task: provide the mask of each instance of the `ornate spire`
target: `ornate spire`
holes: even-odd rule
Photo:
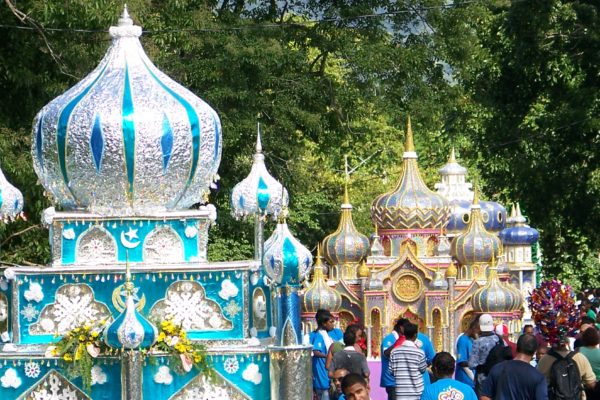
[[[317,255],[314,267],[314,272],[312,280],[305,293],[302,300],[302,312],[313,313],[320,309],[327,309],[333,312],[338,312],[342,302],[341,295],[327,284],[325,277],[322,263],[321,246],[317,244]]]
[[[455,155],[455,150],[454,145],[451,149],[451,152],[448,161],[449,164],[452,164],[457,163]]]
[[[288,201],[288,196],[287,191],[268,171],[265,165],[265,157],[262,151],[260,124],[257,124],[256,153],[254,154],[252,167],[248,176],[234,187],[231,198],[232,213],[235,218],[245,218],[258,215],[262,216],[267,215],[273,215],[275,218],[283,208],[287,207]]]
[[[413,138],[413,134],[411,125],[411,121],[410,114],[408,116],[407,123],[407,127],[405,145],[405,153],[415,153],[415,148]]]
[[[348,184],[349,178],[347,157],[345,157],[344,197],[341,207],[341,215],[340,222],[336,231],[328,236],[323,240],[324,254],[329,265],[334,266],[349,265],[356,268],[367,255],[369,250],[369,242],[368,238],[357,230],[353,222],[352,215],[352,208],[348,193]],[[355,278],[355,276],[344,276],[347,278]]]
[[[372,221],[382,229],[438,229],[445,226],[448,222],[449,208],[447,200],[442,196],[430,190],[424,182],[420,174],[417,161],[417,155],[414,150],[413,135],[409,118],[406,135],[405,150],[403,157],[403,167],[402,174],[395,188],[391,191],[378,196],[373,202],[371,209]]]

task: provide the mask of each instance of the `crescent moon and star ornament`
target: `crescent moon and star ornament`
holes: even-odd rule
[[[137,233],[138,229],[134,229],[130,227],[128,231],[126,233],[125,231],[121,232],[120,239],[123,246],[129,249],[133,249],[139,246],[141,242],[138,237]],[[134,242],[134,239],[138,240]]]

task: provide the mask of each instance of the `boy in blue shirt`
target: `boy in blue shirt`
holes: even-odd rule
[[[313,347],[312,367],[313,373],[313,388],[318,400],[329,400],[329,395],[330,381],[328,376],[328,372],[325,365],[328,351],[334,341],[341,341],[343,338],[343,333],[339,328],[334,328],[335,324],[335,320],[329,310],[319,309],[315,316],[318,326],[317,330],[310,334],[310,343]]]
[[[472,400],[477,400],[474,390],[470,386],[452,379],[455,368],[455,360],[450,353],[444,352],[439,352],[433,359],[432,367],[433,373],[437,380],[435,383],[426,386],[421,396],[421,400],[457,399]]]
[[[478,335],[478,320],[476,319],[472,321],[467,329],[458,339],[457,344],[457,359],[455,379],[458,381],[468,385],[473,388],[475,387],[474,382],[474,371],[468,367],[468,361],[472,350],[474,338]]]

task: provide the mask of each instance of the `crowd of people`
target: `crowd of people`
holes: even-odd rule
[[[533,325],[526,325],[515,343],[510,340],[507,325],[495,324],[491,314],[482,314],[470,324],[454,345],[456,357],[447,352],[436,353],[429,338],[418,330],[418,326],[403,318],[397,320],[391,332],[383,338],[381,346],[381,377],[378,383],[386,391],[388,400],[557,400],[589,400],[600,399],[600,384],[595,385],[600,376],[600,316],[597,303],[582,301],[579,309],[581,313],[575,337],[562,336],[551,340]],[[363,336],[363,328],[357,324],[349,325],[344,332],[335,327],[335,319],[328,310],[319,310],[316,315],[318,329],[310,335],[310,342],[313,346],[313,384],[315,400],[369,400],[372,384],[367,359],[358,343]]]

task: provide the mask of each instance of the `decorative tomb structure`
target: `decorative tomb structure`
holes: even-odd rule
[[[4,400],[22,399],[53,400],[112,399],[309,399],[311,395],[310,348],[301,344],[299,288],[312,263],[311,254],[292,237],[282,218],[271,241],[264,246],[269,268],[263,268],[263,217],[280,213],[287,205],[287,192],[269,176],[260,175],[266,171],[258,139],[255,188],[234,192],[240,216],[251,216],[257,225],[256,260],[209,263],[207,256],[208,230],[216,219],[216,208],[207,202],[210,189],[215,183],[221,155],[222,135],[219,116],[208,104],[158,70],[147,57],[140,43],[141,27],[134,25],[125,8],[117,26],[111,27],[112,44],[98,67],[76,85],[44,107],[34,119],[32,151],[35,171],[56,205],[44,211],[43,220],[50,232],[51,263],[44,267],[8,267],[0,281],[0,398]],[[65,360],[45,356],[48,346],[82,324],[107,326],[104,339],[111,347],[127,350],[97,357],[92,370],[91,391],[85,391],[81,378],[71,378]],[[156,339],[156,325],[166,320],[184,329],[189,339],[205,344],[216,376],[211,382],[194,369],[181,375],[174,372],[168,357],[158,354],[156,363],[149,362],[139,350],[146,348]],[[22,206],[22,197],[11,196],[12,205]],[[7,183],[0,179],[3,194]]]

